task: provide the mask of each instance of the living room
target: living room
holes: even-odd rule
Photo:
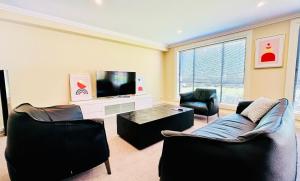
[[[299,54],[300,2],[296,0],[256,1],[197,1],[191,0],[182,2],[164,1],[118,1],[110,0],[66,1],[37,1],[33,0],[19,1],[0,0],[0,83],[1,100],[0,139],[0,180],[109,180],[141,180],[145,181],[196,180],[195,173],[203,180],[215,180],[219,178],[235,180],[297,180],[297,149],[294,135],[300,136],[300,91]],[[133,77],[134,87],[127,87],[125,93],[119,90],[114,92],[106,86],[100,85],[100,80],[110,81],[118,85],[126,79],[128,84],[129,77]],[[77,130],[83,132],[71,133],[74,137],[66,136],[70,131],[54,127],[63,123],[67,125],[87,124],[81,129],[91,126],[97,127],[97,131]],[[240,167],[251,169],[251,174],[240,170],[234,174],[228,171]],[[73,121],[61,119],[62,109],[72,116]],[[57,150],[63,150],[69,145],[73,148],[60,154]],[[197,140],[201,140],[200,144],[184,145]],[[245,132],[230,130],[226,127],[235,127]],[[220,173],[205,179],[208,174]],[[247,127],[235,125],[238,121]],[[176,138],[177,145],[171,145]],[[64,140],[56,143],[53,139]],[[190,154],[179,155],[185,151]],[[93,139],[84,140],[85,136]],[[271,125],[268,129],[263,125]],[[197,167],[191,167],[197,163]]]

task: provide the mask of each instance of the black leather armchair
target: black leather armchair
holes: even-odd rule
[[[191,92],[180,94],[180,106],[185,107],[192,108],[194,109],[194,113],[199,115],[203,115],[207,116],[207,120],[208,122],[208,117],[217,114],[218,114],[219,117],[219,106],[217,97],[215,89],[202,89],[198,88],[193,92]]]
[[[106,136],[103,120],[83,120],[82,112],[79,106],[73,105],[58,106],[42,108],[38,108],[34,107],[29,104],[22,104],[13,110],[10,115],[8,120],[7,139],[7,145],[5,153],[8,169],[11,180],[33,180],[47,180],[51,181],[60,180],[74,175],[81,172],[92,168],[104,162],[110,175],[109,156],[109,149]]]

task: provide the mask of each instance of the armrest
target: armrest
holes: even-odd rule
[[[101,119],[86,119],[82,120],[72,121],[57,122],[54,124],[58,127],[65,127],[65,131],[64,135],[61,135],[61,139],[67,141],[68,158],[71,158],[72,162],[77,163],[82,163],[80,164],[74,164],[72,168],[73,173],[79,173],[82,168],[86,168],[92,165],[96,165],[103,162],[107,160],[110,155],[109,145],[108,144],[106,132],[104,125],[104,121]]]
[[[219,104],[216,93],[215,93],[211,95],[208,100],[207,105],[209,113],[214,114],[219,112]]]
[[[67,128],[66,130],[68,134],[68,138],[71,142],[72,139],[73,146],[78,146],[79,149],[83,144],[84,146],[94,148],[99,147],[97,148],[102,147],[101,151],[102,149],[103,153],[105,150],[108,151],[108,146],[106,134],[106,130],[105,129],[103,120],[99,119],[95,119],[91,120],[90,119],[86,119],[86,120],[77,121],[75,122],[71,122],[67,124]]]
[[[203,138],[187,136],[172,136],[170,137],[165,137],[163,145],[162,153],[159,164],[159,175],[161,180],[166,181],[171,181],[188,180],[192,180],[192,178],[197,178],[199,175],[199,170],[209,170],[207,167],[210,165],[215,165],[217,162],[212,160],[218,160],[217,153],[222,153],[224,156],[226,150],[222,149],[222,144],[217,141],[210,140]],[[218,164],[216,166],[220,165],[222,162]],[[205,178],[211,178],[210,176]],[[205,171],[204,175],[207,174]],[[224,158],[223,162],[225,162]]]
[[[195,100],[194,99],[194,93],[193,92],[189,92],[187,93],[181,93],[180,96],[180,104],[186,102]]]
[[[243,101],[239,102],[239,103],[237,107],[236,113],[239,114],[253,102],[254,101]]]
[[[191,180],[199,175],[199,170],[206,171],[201,173],[201,177],[205,178],[209,178],[212,180],[219,180],[223,175],[226,180],[233,176],[229,174],[232,170],[236,170],[235,178],[244,178],[243,176],[249,176],[250,180],[258,180],[259,174],[256,174],[253,179],[251,173],[244,168],[252,168],[253,165],[264,165],[269,147],[265,147],[261,146],[270,144],[268,139],[258,139],[247,142],[241,143],[225,142],[198,137],[182,136],[175,136],[171,137],[165,137],[163,147],[162,154],[159,165],[159,173],[161,180],[165,181],[182,180]],[[218,170],[218,174],[215,174],[215,170]],[[234,181],[238,179],[230,178]],[[262,148],[263,149],[257,149],[257,147]],[[258,168],[257,172],[260,172]]]
[[[92,167],[104,162],[109,158],[110,152],[103,120],[95,119],[91,120],[87,119],[85,120],[71,121],[67,121],[65,126],[58,121],[55,125],[59,127],[65,127],[64,132],[65,133],[61,133],[60,139],[67,143],[61,145],[65,147],[67,154],[68,162],[72,163],[70,168],[74,174],[80,173],[80,171],[86,168]],[[57,148],[54,148],[54,152],[55,150],[57,154]],[[57,124],[61,124],[61,126],[58,126]]]

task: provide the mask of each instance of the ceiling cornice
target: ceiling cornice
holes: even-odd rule
[[[169,44],[167,48],[174,48],[186,45],[203,41],[228,35],[241,32],[250,30],[268,25],[285,21],[298,18],[300,17],[300,13],[294,13],[289,15],[271,19],[266,21],[261,21],[256,23],[250,24],[252,25],[243,26],[229,30],[224,31],[213,34],[196,37],[188,40],[182,41],[175,43]]]
[[[4,21],[43,28],[64,32],[66,32],[81,35],[100,39],[108,41],[116,42],[135,46],[152,49],[163,51],[167,51],[167,45],[149,40],[147,40],[133,36],[112,31],[76,22],[57,17],[35,12],[21,8],[0,3],[0,11],[5,11],[0,13],[0,21]]]

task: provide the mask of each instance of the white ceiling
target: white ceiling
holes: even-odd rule
[[[101,6],[96,5],[95,0],[0,0],[0,2],[9,5],[52,16],[58,17],[115,32],[143,39],[165,44],[171,44],[198,37],[229,30],[262,21],[298,12],[300,12],[300,0],[264,0],[265,5],[261,7],[256,6],[262,0],[104,0]],[[181,34],[176,33],[178,30],[182,30]]]

